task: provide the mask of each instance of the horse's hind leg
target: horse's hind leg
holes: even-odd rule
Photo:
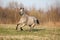
[[[32,24],[30,27],[30,31],[32,31],[33,27],[34,29],[35,24]]]

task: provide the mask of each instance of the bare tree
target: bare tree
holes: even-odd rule
[[[3,3],[2,0],[0,0],[0,5],[1,7]]]
[[[19,7],[19,6],[18,2],[16,2],[12,1],[14,2],[9,2],[8,7],[8,8],[13,9],[15,9]]]

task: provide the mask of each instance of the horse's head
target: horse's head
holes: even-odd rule
[[[19,13],[21,16],[24,14],[24,8],[20,8]]]

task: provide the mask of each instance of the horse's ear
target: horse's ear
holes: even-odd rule
[[[25,8],[21,8],[19,9],[23,9]]]
[[[20,10],[22,9],[21,7]]]
[[[23,9],[24,11],[24,8]]]

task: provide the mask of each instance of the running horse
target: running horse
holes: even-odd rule
[[[25,13],[24,8],[20,8],[19,13],[19,14],[21,17],[18,23],[17,22],[16,30],[18,30],[19,26],[20,25],[21,25],[20,28],[20,30],[23,30],[22,26],[23,28],[26,24],[27,25],[30,27],[30,32],[32,29],[32,27],[33,29],[36,24],[39,24],[39,20],[35,17],[33,16],[29,16],[29,15]]]

